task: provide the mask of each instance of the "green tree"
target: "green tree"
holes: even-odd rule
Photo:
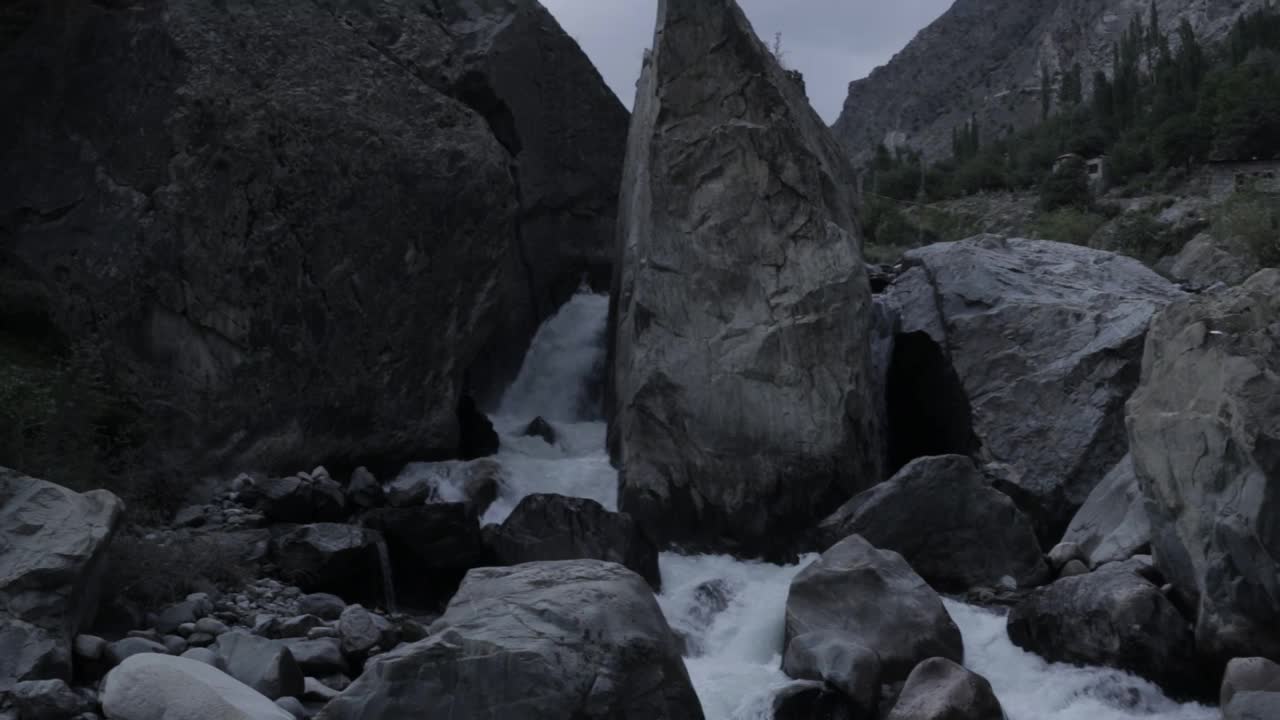
[[[1072,156],[1061,161],[1042,183],[1040,191],[1040,205],[1042,210],[1051,211],[1066,207],[1072,207],[1083,211],[1089,208],[1092,201],[1089,189],[1086,166],[1083,160],[1077,156]]]
[[[1271,158],[1280,153],[1280,56],[1264,50],[1256,52],[1252,59],[1228,70],[1220,71],[1206,87],[1201,103],[1201,118],[1206,126],[1213,128],[1211,154],[1214,159],[1233,161]]]

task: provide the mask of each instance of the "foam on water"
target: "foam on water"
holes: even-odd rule
[[[612,466],[605,450],[606,425],[603,421],[573,423],[552,423],[557,435],[556,445],[549,445],[540,437],[523,437],[518,434],[520,425],[496,423],[501,437],[501,448],[496,458],[504,467],[504,482],[497,499],[481,519],[485,523],[501,523],[525,496],[537,493],[549,493],[594,499],[609,510],[617,510],[617,472]]]
[[[689,651],[686,664],[708,720],[771,720],[772,700],[777,691],[792,682],[781,670],[785,607],[790,582],[813,558],[806,558],[796,565],[785,566],[738,560],[725,556],[685,556],[664,552],[660,557],[663,590],[657,599],[672,628],[685,638]]]
[[[590,384],[604,362],[607,297],[581,292],[539,330],[519,375],[492,419],[503,443],[497,459],[504,467],[504,487],[482,521],[502,522],[522,498],[534,492],[593,498],[612,511],[617,506],[617,476],[605,452],[606,426],[592,406]],[[790,583],[812,556],[795,565],[781,566],[717,556],[685,556],[665,552],[659,557],[664,589],[657,599],[671,627],[685,639],[688,650],[686,664],[708,720],[771,720],[773,695],[791,682],[780,670],[786,598]],[[1012,645],[1007,636],[1003,614],[947,600],[947,607],[964,636],[967,666],[989,679],[1010,720],[1212,720],[1217,712],[1195,704],[1180,705],[1166,698],[1155,686],[1129,674],[1102,668],[1077,668],[1045,661]],[[528,422],[539,415],[551,422],[558,436],[554,444],[520,434]],[[443,467],[430,470],[448,476]]]
[[[1081,667],[1049,662],[1012,644],[1007,635],[1005,615],[997,612],[945,599],[946,608],[962,631],[965,649],[966,666],[989,679],[1010,720],[1127,720],[1159,718],[1163,720],[1214,720],[1219,717],[1217,711],[1197,704],[1179,704],[1167,698],[1155,685],[1131,674],[1106,668]]]

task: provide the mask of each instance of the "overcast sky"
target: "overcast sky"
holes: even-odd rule
[[[952,0],[739,0],[759,36],[771,45],[774,34],[781,31],[785,64],[804,73],[811,103],[828,123],[834,122],[842,107],[849,82],[866,76],[874,68],[885,63],[919,31],[951,5]],[[627,107],[632,106],[643,50],[651,45],[656,15],[656,0],[542,0],[565,29],[577,40]]]

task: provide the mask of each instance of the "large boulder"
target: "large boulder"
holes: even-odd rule
[[[888,720],[1004,720],[1005,714],[989,682],[984,678],[945,658],[931,658],[919,664],[910,674],[896,704],[888,716]]]
[[[970,428],[985,460],[1005,466],[1004,486],[1036,524],[1041,542],[1047,547],[1058,541],[1075,511],[1126,452],[1123,405],[1137,385],[1146,330],[1153,314],[1183,293],[1135,259],[1079,246],[1045,241],[981,236],[958,242],[936,244],[908,252],[903,260],[909,270],[887,291],[902,312],[901,334],[917,342],[916,354],[935,353],[945,362],[944,373],[956,377],[965,402],[944,404],[947,411],[968,414],[941,426]],[[913,413],[922,417],[937,414],[936,397],[923,397]],[[961,433],[951,451],[967,453],[972,449]],[[931,426],[897,426],[895,434]]]
[[[594,719],[616,718],[701,719],[703,714],[680,655],[678,644],[644,579],[617,564],[591,560],[531,563],[510,568],[485,568],[472,571],[442,617],[431,628],[431,637],[374,658],[361,676],[320,714],[326,720],[416,720],[423,717],[499,717],[511,720]]]
[[[110,672],[103,682],[101,696],[103,711],[109,720],[294,720],[291,715],[251,688],[212,666],[191,659],[155,654],[140,654],[130,658]]]
[[[854,174],[823,122],[808,105],[801,82],[780,67],[733,0],[668,0],[659,3],[658,28],[638,86],[619,213],[619,268],[611,301],[612,385],[611,451],[620,467],[620,509],[631,514],[658,540],[776,555],[834,505],[882,479],[882,441],[870,346],[871,298],[854,211]]]
[[[154,459],[185,470],[225,464],[281,470],[318,460],[351,467],[366,458],[387,463],[454,453],[461,443],[457,414],[466,372],[496,328],[508,273],[515,263],[519,190],[510,155],[481,114],[396,55],[448,53],[451,43],[432,5],[403,0],[381,3],[299,3],[288,0],[187,0],[141,5],[74,0],[50,5],[0,56],[0,105],[23,109],[0,117],[0,231],[5,237],[2,289],[22,287],[35,316],[44,319],[49,335],[87,340],[108,362],[109,380],[147,407]],[[374,22],[369,16],[384,11],[395,23]]]
[[[877,549],[860,536],[852,535],[828,550],[796,576],[790,587],[786,607],[785,630],[785,649],[797,638],[813,633],[845,633],[879,655],[885,682],[903,681],[919,662],[932,657],[943,657],[959,663],[963,661],[963,646],[960,631],[946,610],[939,595],[895,552]]]
[[[458,587],[468,570],[493,563],[491,554],[485,544],[478,519],[470,507],[463,503],[440,503],[407,508],[386,508],[372,511],[362,518],[362,523],[385,537],[396,593],[407,601],[441,609]]]
[[[555,560],[594,559],[619,563],[641,575],[656,589],[661,585],[657,549],[626,513],[610,512],[594,500],[549,494],[533,494],[525,497],[497,530],[487,537],[489,544],[500,564],[514,565],[526,562]]]
[[[380,558],[379,545],[384,540],[376,530],[334,523],[319,523],[292,528],[271,540],[271,557],[285,580],[309,592],[334,593],[348,600],[384,600],[384,578]]]
[[[67,678],[71,676],[72,657],[66,641],[55,633],[22,621],[6,617],[0,624],[0,698],[18,682],[48,678]]]
[[[94,620],[105,567],[107,547],[119,524],[123,506],[119,498],[102,489],[83,494],[0,467],[0,692],[8,691],[17,680],[72,679],[72,640]]]
[[[1032,525],[1009,497],[992,488],[969,457],[950,455],[916,459],[901,470],[889,481],[859,494],[822,522],[820,531],[825,547],[856,533],[876,547],[899,553],[920,576],[941,592],[961,592],[976,586],[996,587],[1010,577],[1020,586],[1036,585],[1049,577]]]
[[[1037,590],[1014,607],[1008,616],[1008,633],[1012,642],[1049,660],[1086,665],[1100,665],[1127,670],[1158,683],[1171,692],[1184,696],[1200,689],[1205,679],[1197,664],[1191,626],[1155,584],[1139,574],[1133,563],[1114,563],[1089,574],[1064,578]]]
[[[77,717],[82,713],[90,710],[90,703],[81,695],[76,692],[62,679],[27,681],[18,683],[14,688],[12,694],[12,703],[18,714],[19,720],[64,720]]]
[[[1280,525],[1274,521],[1280,512],[1280,322],[1280,269],[1260,272],[1235,289],[1176,302],[1155,320],[1148,339],[1141,386],[1128,405],[1128,431],[1138,483],[1148,500],[1156,562],[1189,606],[1196,608],[1196,637],[1199,651],[1223,662],[1237,656],[1265,656],[1280,661]]]
[[[879,702],[881,671],[880,658],[876,652],[868,648],[847,632],[819,631],[793,637],[787,645],[782,667],[783,671],[792,678],[821,682],[839,691],[856,717],[874,715]]]
[[[1146,501],[1138,485],[1131,456],[1127,455],[1099,483],[1070,522],[1062,542],[1074,544],[1090,567],[1097,567],[1109,562],[1124,561],[1148,549],[1151,542],[1151,530],[1146,508]]]
[[[1187,243],[1177,255],[1167,258],[1157,265],[1169,277],[1193,289],[1205,289],[1220,282],[1230,286],[1239,284],[1262,268],[1247,249],[1220,242],[1208,233],[1200,233]]]
[[[1280,665],[1266,658],[1233,658],[1227,665],[1220,688],[1219,705],[1226,708],[1236,694],[1256,692],[1280,693]]]
[[[303,673],[291,651],[282,641],[271,640],[240,631],[221,633],[214,649],[218,659],[218,666],[234,678],[270,699],[301,695],[304,688],[304,678]]]

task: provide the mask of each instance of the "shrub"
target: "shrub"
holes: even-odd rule
[[[1074,208],[1081,211],[1088,210],[1092,201],[1088,180],[1086,166],[1083,160],[1076,156],[1063,161],[1042,183],[1040,191],[1040,205],[1042,210],[1049,212],[1062,208]]]
[[[1073,208],[1062,208],[1041,214],[1034,224],[1035,233],[1042,238],[1061,242],[1085,245],[1106,221],[1104,217],[1096,213],[1083,211]]]
[[[1212,212],[1211,234],[1221,242],[1237,244],[1246,249],[1262,264],[1268,266],[1280,266],[1280,213],[1275,197],[1249,192],[1234,195]]]
[[[1136,212],[1123,215],[1116,219],[1111,235],[1110,247],[1102,248],[1153,262],[1164,256],[1162,239],[1166,233],[1164,228],[1150,213]]]
[[[190,593],[206,591],[214,588],[233,589],[241,587],[252,579],[244,561],[244,548],[224,539],[176,534],[150,539],[122,531],[113,539],[109,549],[108,584],[119,597],[136,602],[147,608],[161,607],[180,600]]]
[[[914,226],[896,204],[889,199],[871,198],[864,205],[861,218],[865,237],[864,251],[865,259],[870,262],[892,262],[906,249],[918,246],[920,242],[920,230]]]

